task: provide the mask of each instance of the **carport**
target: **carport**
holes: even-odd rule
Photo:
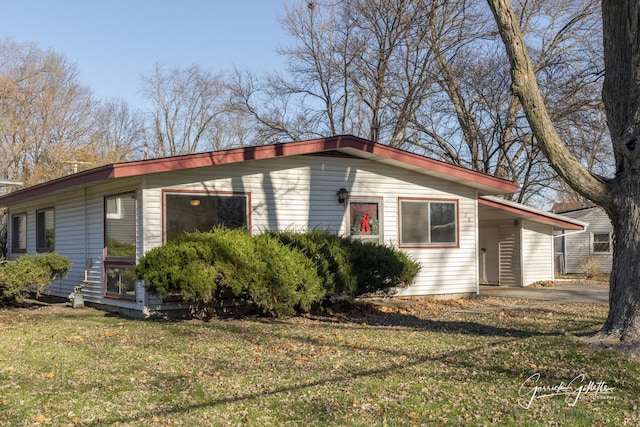
[[[575,219],[552,213],[539,210],[531,207],[492,196],[483,196],[478,199],[478,216],[479,220],[478,243],[479,284],[519,287],[526,286],[537,281],[554,280],[554,257],[553,236],[561,231],[583,232],[588,224]]]

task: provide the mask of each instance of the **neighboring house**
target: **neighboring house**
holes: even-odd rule
[[[85,302],[132,314],[173,307],[158,296],[147,294],[143,283],[135,282],[130,271],[143,254],[187,230],[207,231],[219,223],[229,227],[246,227],[253,235],[266,230],[305,230],[319,227],[344,235],[392,245],[405,251],[423,267],[414,283],[402,291],[402,295],[438,295],[459,296],[478,294],[480,283],[523,286],[539,280],[553,280],[553,232],[584,229],[582,222],[493,197],[516,192],[517,184],[351,136],[338,136],[330,138],[253,147],[108,165],[70,175],[0,197],[0,205],[9,208],[9,256],[53,250],[72,259],[73,265],[68,277],[49,286],[52,294],[67,297],[79,284],[87,284],[82,291]],[[368,214],[370,229],[363,234],[360,229],[361,218]]]
[[[566,232],[557,237],[557,252],[561,254],[565,273],[571,274],[583,272],[579,265],[585,258],[591,256],[599,259],[602,273],[610,273],[612,268],[613,252],[613,228],[610,219],[602,207],[592,205],[558,213],[564,216],[588,223],[585,232],[581,233]],[[559,207],[554,206],[554,210]]]

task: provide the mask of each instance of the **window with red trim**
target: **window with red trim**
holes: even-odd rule
[[[136,257],[136,204],[135,193],[128,193],[105,198],[104,220],[105,224],[105,292],[106,296],[128,299],[135,299],[135,280],[133,274]]]
[[[192,232],[196,231],[207,232],[219,226],[230,228],[248,228],[248,197],[244,194],[231,194],[219,193],[213,194],[191,193],[165,193],[165,241],[170,241],[185,232]]]
[[[400,199],[400,246],[458,246],[458,227],[457,202],[453,201],[406,199]]]

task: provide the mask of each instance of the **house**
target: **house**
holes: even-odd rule
[[[557,210],[564,216],[588,223],[584,233],[577,233],[566,231],[557,237],[556,245],[559,256],[564,267],[564,272],[569,274],[582,273],[580,265],[585,258],[590,256],[599,259],[602,273],[611,273],[613,257],[613,228],[610,220],[603,208],[593,205],[578,207],[572,206],[570,210],[561,210],[567,206],[554,206],[553,210]]]
[[[82,283],[84,302],[131,314],[171,308],[172,304],[146,292],[143,284],[132,279],[132,268],[143,254],[187,230],[208,230],[217,224],[233,227],[246,227],[253,235],[266,230],[303,230],[319,227],[355,238],[384,243],[402,249],[423,266],[415,282],[401,292],[405,295],[446,295],[450,297],[478,294],[480,282],[520,287],[539,280],[553,280],[553,233],[559,230],[583,230],[582,222],[503,200],[498,196],[516,192],[517,184],[352,136],[338,136],[328,138],[106,165],[0,196],[0,205],[8,208],[10,218],[8,234],[9,256],[53,250],[72,259],[73,266],[68,277],[49,286],[52,295],[67,296]],[[361,232],[361,219],[368,214],[370,229]]]

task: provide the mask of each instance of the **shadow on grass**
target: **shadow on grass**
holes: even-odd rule
[[[512,382],[515,388],[529,375],[528,364],[504,364],[506,355],[514,351],[524,351],[519,346],[526,338],[549,337],[553,340],[538,350],[544,352],[562,343],[564,333],[558,330],[542,331],[507,326],[501,327],[477,321],[447,320],[432,320],[406,314],[386,314],[383,316],[353,316],[338,320],[334,317],[314,317],[319,329],[310,335],[297,333],[295,329],[287,328],[289,321],[261,318],[253,318],[246,321],[218,321],[211,323],[194,324],[194,335],[203,328],[218,328],[238,336],[247,343],[247,351],[256,346],[280,340],[289,340],[318,348],[329,344],[351,353],[373,350],[381,355],[378,366],[355,366],[347,372],[337,373],[331,370],[315,371],[307,379],[301,377],[288,384],[282,380],[263,384],[259,390],[238,391],[221,396],[202,397],[195,401],[171,402],[156,410],[133,416],[109,414],[103,420],[86,425],[102,425],[106,422],[113,423],[132,423],[141,418],[164,416],[221,407],[240,402],[255,402],[261,399],[275,397],[290,405],[291,395],[307,390],[369,378],[383,379],[392,371],[409,371],[408,375],[420,365],[434,365],[426,371],[436,371],[444,381],[460,381],[459,375],[469,371],[488,372],[502,377],[501,383]],[[480,341],[475,341],[470,338],[462,343],[453,341],[451,347],[434,346],[433,350],[424,347],[419,349],[387,345],[383,342],[357,342],[353,340],[328,343],[317,336],[338,323],[350,323],[349,330],[371,330],[372,326],[389,327],[389,333],[394,333],[396,328],[401,328],[406,332],[408,323],[415,330],[447,335],[451,334],[488,337]],[[162,392],[163,384],[173,384],[171,394],[192,392],[199,394],[197,389],[181,375],[161,375],[153,386]],[[320,421],[333,415],[326,413],[323,397],[306,416],[314,416]],[[264,333],[256,333],[255,322],[277,326]],[[562,372],[555,376],[549,376],[545,379],[551,384],[567,381]],[[637,385],[629,383],[625,393],[636,396],[640,391]],[[175,329],[174,333],[184,336],[185,330]],[[240,371],[229,375],[243,375]],[[376,319],[382,323],[372,323]],[[448,369],[439,369],[442,365]]]

